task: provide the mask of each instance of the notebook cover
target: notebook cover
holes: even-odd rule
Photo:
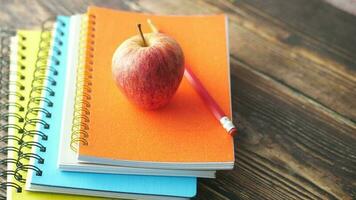
[[[118,89],[114,83],[111,71],[111,62],[114,51],[125,39],[137,34],[136,24],[141,23],[144,32],[150,32],[146,19],[150,18],[160,30],[176,39],[182,47],[185,57],[185,62],[193,71],[227,115],[231,117],[230,85],[229,74],[227,30],[227,19],[225,15],[197,16],[161,16],[118,11],[96,7],[89,7],[88,13],[90,29],[88,35],[90,47],[87,51],[87,69],[92,68],[86,75],[92,84],[89,92],[90,100],[88,130],[83,130],[88,133],[87,144],[81,143],[79,147],[79,160],[86,162],[104,162],[103,159],[130,161],[137,161],[180,164],[185,163],[229,163],[231,168],[234,161],[234,149],[232,136],[228,135],[211,113],[189,83],[184,78],[176,94],[170,103],[164,108],[154,111],[149,111],[138,108],[129,102]],[[93,53],[93,58],[89,57]]]
[[[58,74],[55,76],[51,74],[50,77],[56,80],[57,84],[53,86],[50,81],[46,80],[46,86],[56,94],[52,95],[48,90],[44,92],[43,96],[49,99],[53,102],[52,108],[45,104],[44,108],[53,114],[50,118],[41,113],[40,119],[45,121],[49,126],[47,129],[43,124],[39,124],[38,129],[50,136],[47,141],[41,141],[41,144],[46,147],[46,151],[42,152],[37,148],[33,148],[33,152],[41,157],[46,161],[42,164],[38,163],[32,158],[30,163],[42,170],[42,175],[37,177],[32,169],[28,175],[28,181],[25,189],[32,190],[37,187],[42,187],[41,191],[53,192],[54,188],[56,192],[73,193],[77,193],[79,188],[82,195],[88,194],[93,195],[102,195],[102,192],[112,192],[114,195],[121,196],[117,193],[145,194],[148,195],[164,195],[182,197],[191,197],[195,195],[196,191],[196,178],[174,177],[145,176],[125,175],[98,174],[94,173],[65,172],[58,169],[57,164],[61,122],[63,113],[62,113],[65,76],[68,70],[73,70],[73,68],[68,68],[68,50],[72,46],[68,42],[70,31],[70,17],[61,16],[57,18],[57,28],[54,35],[55,40],[52,49],[57,49],[62,53],[53,55],[51,59],[51,66],[53,66],[58,70]],[[35,137],[35,141],[39,141],[39,137]]]
[[[11,73],[10,78],[11,81],[18,83],[17,86],[10,84],[9,90],[13,93],[18,93],[20,96],[17,97],[13,95],[9,95],[9,102],[16,103],[24,108],[22,112],[19,107],[11,106],[9,108],[9,112],[14,113],[23,118],[28,110],[27,107],[30,98],[29,94],[32,89],[31,84],[33,80],[39,48],[39,45],[41,33],[40,31],[28,31],[22,30],[17,32],[17,36],[13,43],[11,50],[11,71],[16,73]],[[21,182],[10,175],[7,179],[8,183],[12,183],[17,185],[17,188],[13,187],[7,187],[7,200],[32,200],[46,200],[51,199],[55,200],[70,199],[99,199],[97,198],[89,198],[71,195],[66,195],[30,192],[24,190],[24,183],[27,172],[26,170],[19,170],[19,172],[22,176],[23,180]],[[25,127],[24,122],[19,122],[18,118],[14,117],[9,117],[9,125],[17,125],[17,127]],[[17,129],[11,128],[9,130],[9,134],[14,136],[21,137],[24,133],[19,133]],[[13,151],[9,151],[9,158],[18,159],[17,152]],[[21,152],[25,154],[31,152],[31,147],[21,147]],[[19,146],[17,142],[13,140],[9,140],[9,146],[19,148]],[[29,143],[33,141],[33,137],[25,136],[23,139],[24,143]],[[8,170],[16,170],[17,168],[14,164],[8,163]],[[23,158],[20,160],[23,165],[28,165],[29,163],[27,159]],[[32,98],[38,97],[41,95],[34,92]],[[19,99],[21,95],[24,99],[23,100]],[[26,87],[22,90],[21,85]],[[17,191],[18,189],[22,191]]]
[[[69,171],[94,172],[99,173],[122,174],[151,175],[174,176],[187,176],[211,178],[215,178],[215,171],[201,170],[180,170],[160,169],[160,170],[148,168],[125,167],[110,165],[106,165],[87,163],[78,163],[76,151],[78,145],[77,134],[71,134],[73,120],[73,116],[80,113],[76,107],[75,109],[75,98],[81,95],[81,90],[82,88],[79,79],[77,82],[77,72],[82,73],[84,66],[84,56],[83,52],[85,51],[85,38],[87,27],[87,16],[83,15],[82,19],[74,21],[72,24],[77,23],[73,26],[81,26],[81,30],[71,31],[74,36],[69,39],[77,42],[77,46],[74,45],[68,52],[68,67],[74,68],[74,70],[68,70],[66,75],[64,100],[63,109],[63,116],[60,134],[59,156],[58,161],[58,166],[60,170]],[[79,58],[78,56],[79,50],[83,53]],[[83,76],[79,74],[78,76]]]

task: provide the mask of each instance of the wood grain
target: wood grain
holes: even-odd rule
[[[293,33],[295,38],[289,38],[289,42],[293,43],[297,46],[312,47],[306,43],[318,44],[319,49],[314,49],[321,53],[333,57],[341,62],[351,64],[347,66],[354,68],[356,67],[352,53],[356,51],[356,37],[350,37],[356,30],[355,16],[349,14],[333,7],[330,5],[325,3],[321,3],[317,0],[295,0],[285,1],[271,0],[267,1],[249,0],[244,0],[242,1],[234,1],[234,5],[237,7],[244,7],[250,11],[255,12],[264,18],[270,19],[276,24]],[[298,37],[303,37],[303,40],[297,40]]]
[[[231,37],[231,43],[237,45],[231,45],[232,52],[242,60],[251,64],[255,69],[267,74],[275,79],[299,92],[322,105],[328,107],[336,114],[355,122],[355,104],[352,103],[356,96],[355,87],[352,86],[356,83],[354,66],[355,66],[354,60],[347,65],[341,63],[341,58],[337,60],[321,53],[328,50],[322,46],[327,46],[306,34],[300,33],[291,28],[279,21],[278,22],[270,17],[263,14],[264,10],[254,10],[249,7],[245,10],[243,6],[228,3],[218,4],[214,0],[214,5],[219,6],[231,14],[231,28],[236,30],[235,37]],[[351,37],[354,32],[346,32]],[[302,26],[300,29],[305,30]]]
[[[239,124],[239,149],[236,145],[236,164],[234,170],[219,172],[215,180],[199,179],[197,199],[356,199],[356,54],[356,17],[341,11],[320,0],[225,0],[171,1],[165,0],[105,1],[101,0],[93,1],[76,0],[72,1],[12,1],[0,0],[0,26],[9,25],[15,28],[30,28],[39,27],[41,21],[53,15],[62,14],[68,15],[85,11],[88,5],[96,5],[112,8],[162,14],[197,14],[228,13],[230,21],[229,27],[233,110],[235,122]]]

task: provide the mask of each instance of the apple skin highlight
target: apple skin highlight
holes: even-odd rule
[[[161,33],[148,33],[141,36],[137,35],[132,37],[124,41],[116,50],[113,56],[112,65],[112,71],[116,84],[129,100],[140,107],[150,110],[160,108],[168,104],[178,88],[184,73],[184,57],[183,52],[180,46],[173,38]],[[146,38],[143,41],[142,37]]]

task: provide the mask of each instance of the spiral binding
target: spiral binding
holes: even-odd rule
[[[76,92],[75,97],[75,104],[74,109],[72,126],[71,141],[70,145],[72,150],[76,152],[78,148],[79,142],[83,145],[88,145],[88,141],[89,119],[90,111],[89,111],[91,95],[91,84],[93,65],[94,50],[95,38],[95,15],[85,16],[82,20],[81,29],[80,33],[81,37],[79,52],[79,66],[77,70]]]
[[[16,165],[16,170],[0,173],[0,175],[10,175],[14,177],[14,179],[23,184],[26,180],[21,176],[21,172],[33,170],[37,176],[41,176],[42,172],[40,168],[30,164],[24,164],[24,160],[34,159],[38,163],[44,163],[44,159],[39,155],[35,153],[26,153],[23,149],[32,149],[33,147],[37,148],[42,152],[46,152],[46,147],[42,145],[40,141],[26,140],[27,137],[39,136],[39,140],[48,140],[48,135],[36,128],[38,124],[45,128],[49,128],[49,124],[39,116],[49,118],[53,115],[47,110],[45,106],[52,107],[54,102],[50,98],[56,94],[51,87],[56,86],[56,77],[58,74],[58,69],[60,61],[55,57],[62,54],[61,48],[53,48],[51,54],[52,65],[48,67],[48,57],[50,53],[53,24],[53,19],[48,19],[42,25],[42,29],[40,42],[33,77],[28,103],[25,109],[18,104],[9,102],[0,107],[12,106],[16,106],[20,112],[24,112],[26,110],[22,118],[13,114],[9,114],[0,117],[3,119],[10,115],[24,121],[23,127],[16,126],[15,124],[4,124],[1,129],[16,129],[21,137],[12,136],[12,137],[8,136],[0,139],[0,141],[5,141],[12,140],[18,143],[19,147],[13,147],[7,146],[0,149],[0,152],[5,153],[12,151],[18,155],[16,160],[7,158],[0,161],[0,164],[4,164],[11,163]],[[64,22],[57,19],[56,36],[53,40],[55,44],[52,46],[63,46],[62,38],[64,34],[61,28],[67,26]],[[8,182],[6,181],[1,183],[0,188],[5,189],[8,187],[14,187],[18,193],[22,191],[21,186],[14,182]],[[16,95],[20,100],[25,98],[18,93],[13,93],[7,92],[6,95]],[[19,42],[19,52],[26,49],[26,46]],[[13,84],[20,89],[26,87],[18,83],[7,82]],[[40,95],[42,92],[46,92],[50,94],[49,97],[44,97]],[[25,41],[27,37],[19,36],[19,41]],[[26,66],[19,62],[20,69],[26,69]],[[21,52],[18,56],[20,60],[25,57]],[[20,72],[16,80],[22,81],[22,79]],[[44,86],[45,81],[49,83],[48,85]],[[7,75],[11,77],[11,72]],[[42,102],[44,106],[42,108]]]
[[[1,95],[2,92],[4,87],[7,87],[3,80],[3,73],[7,71],[9,67],[8,62],[9,64],[9,48],[10,50],[9,43],[9,37],[1,28],[0,33],[0,109],[1,113],[0,115],[7,112],[7,108],[6,104],[8,104],[5,96]],[[1,183],[5,181],[7,175],[4,176],[4,172],[6,171],[6,165],[1,162],[0,163],[1,166],[0,171],[1,177],[0,179]],[[7,145],[3,143],[7,143],[7,139],[5,138],[6,134],[6,132],[2,130],[1,131],[1,136],[3,136],[0,141],[1,142],[1,146],[5,145]],[[1,188],[0,195],[0,199],[5,199],[6,197],[6,190],[2,189]],[[7,156],[8,155],[1,155],[1,160],[5,160]],[[0,126],[4,125],[3,124],[3,120],[0,120]]]
[[[24,120],[21,116],[16,113],[9,113],[9,108],[13,106],[19,109],[19,112],[23,112],[25,110],[18,104],[13,102],[9,102],[9,95],[13,95],[9,91],[9,85],[15,85],[20,90],[24,90],[24,86],[19,82],[10,81],[9,77],[14,75],[14,71],[10,71],[10,50],[11,38],[16,32],[9,30],[0,30],[0,112],[0,125],[2,133],[0,139],[1,145],[0,152],[2,155],[0,162],[1,166],[0,177],[1,177],[0,184],[1,193],[0,195],[0,199],[6,199],[6,186],[15,187],[17,191],[21,190],[16,183],[11,183],[6,180],[7,176],[13,176],[17,179],[21,181],[22,177],[16,170],[10,170],[6,169],[7,163],[17,163],[17,160],[13,159],[7,158],[7,152],[16,149],[12,149],[7,146],[9,140],[15,140],[16,142],[20,142],[20,139],[18,137],[12,136],[7,135],[7,130],[13,128],[18,130],[21,128],[16,126],[11,126],[8,122],[8,117],[13,116],[20,120]],[[19,58],[23,59],[23,55]],[[15,95],[19,95],[15,93]]]

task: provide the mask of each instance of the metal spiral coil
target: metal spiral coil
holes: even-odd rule
[[[1,182],[0,184],[0,188],[5,189],[8,187],[12,187],[16,189],[16,191],[20,193],[21,191],[22,193],[22,188],[19,184],[11,182]]]
[[[1,47],[0,51],[1,55],[0,72],[0,95],[1,103],[0,108],[1,112],[0,116],[1,126],[0,124],[1,130],[5,133],[7,133],[9,129],[14,129],[18,134],[23,132],[22,128],[15,124],[9,124],[8,119],[12,117],[22,123],[24,119],[20,113],[24,113],[24,108],[16,102],[12,102],[8,99],[11,94],[15,96],[21,101],[26,98],[20,93],[25,89],[25,85],[22,83],[25,77],[21,71],[25,69],[23,62],[27,57],[20,52],[25,49],[26,49],[25,45],[19,42],[18,59],[18,65],[21,66],[18,71],[14,71],[10,70],[10,62],[11,64],[10,55],[11,52],[10,47],[11,43],[10,40],[10,36],[14,35],[14,31],[6,37],[1,38]],[[17,154],[19,153],[19,149],[14,147],[9,147],[9,141],[13,141],[20,145],[22,142],[21,138],[14,135],[5,134],[0,138],[1,144],[6,145],[0,149],[0,153],[5,156],[0,161],[1,165],[6,165],[10,163],[15,164],[16,168],[22,165],[17,159],[7,158],[8,151],[11,151]],[[6,169],[8,170],[1,170],[0,175],[3,179],[1,180],[0,187],[5,192],[7,187],[14,187],[18,191],[22,191],[22,188],[16,183],[7,181],[7,176],[12,176],[16,180],[20,182],[23,181],[23,177],[16,169],[12,170]],[[17,92],[10,92],[8,88],[15,85]],[[11,107],[16,108],[17,112],[9,112]],[[15,81],[12,80],[16,77]]]
[[[95,15],[89,15],[82,20],[81,29],[80,35],[81,35],[79,58],[79,66],[77,70],[77,75],[75,101],[72,126],[71,141],[70,146],[73,151],[77,151],[79,144],[88,145],[87,139],[89,136],[88,132],[89,128],[90,117],[90,108],[92,77],[93,59],[94,55],[95,31],[96,19]]]
[[[16,164],[17,168],[19,166],[21,166],[21,162],[20,164],[17,159],[10,158],[6,158],[1,160],[0,161],[0,165],[5,165],[5,166],[10,163],[15,164]]]
[[[43,164],[44,163],[44,159],[40,156],[38,154],[32,153],[23,153],[22,151],[22,147],[19,152],[18,159],[19,163],[20,161],[21,163],[22,159],[27,159],[29,162],[30,158],[32,158],[38,161],[39,164]]]
[[[18,147],[13,147],[7,146],[0,149],[0,153],[6,154],[11,151],[17,154],[17,159],[7,158],[0,160],[0,164],[14,164],[17,170],[0,172],[0,177],[3,175],[12,176],[17,181],[12,182],[1,182],[0,189],[5,189],[9,187],[15,188],[17,192],[22,192],[21,186],[16,182],[23,183],[27,180],[21,176],[21,173],[30,170],[34,171],[37,176],[42,176],[42,170],[38,167],[27,162],[32,159],[41,164],[45,162],[41,156],[33,152],[28,153],[27,149],[38,148],[40,152],[46,152],[46,147],[40,142],[48,139],[48,135],[37,129],[38,125],[46,129],[50,127],[45,119],[49,118],[53,115],[45,108],[54,106],[51,99],[55,94],[51,87],[56,86],[56,77],[58,74],[58,68],[60,61],[55,57],[62,54],[61,47],[63,43],[61,39],[64,33],[61,28],[67,25],[57,19],[56,38],[53,39],[55,48],[52,49],[51,60],[52,65],[48,67],[48,57],[50,53],[52,39],[53,19],[48,19],[42,25],[42,29],[39,47],[33,77],[31,84],[31,89],[29,97],[22,96],[20,91],[24,89],[25,85],[20,83],[16,83],[5,79],[5,76],[10,77],[16,75],[16,80],[23,81],[26,77],[22,76],[22,73],[15,73],[1,69],[0,83],[13,84],[18,90],[18,92],[11,92],[8,90],[1,90],[8,100],[9,95],[14,95],[17,100],[25,100],[25,98],[29,98],[26,109],[16,102],[6,102],[0,106],[3,109],[9,109],[10,106],[14,106],[18,111],[25,112],[21,115],[8,114],[0,117],[4,121],[10,116],[18,120],[24,120],[24,124],[21,127],[14,124],[5,124],[1,126],[2,130],[14,129],[18,134],[15,136],[7,136],[0,139],[4,143],[10,140],[14,141],[18,143]],[[18,35],[19,44],[18,45],[18,67],[19,71],[23,70],[27,68],[21,60],[26,59],[26,55],[20,52],[27,48],[23,42],[28,39],[22,35]],[[25,138],[32,138],[38,135],[39,141],[29,140]],[[9,66],[11,60],[7,59],[4,63]],[[45,97],[40,94],[46,92],[50,95]],[[10,52],[10,50],[4,50],[4,52]],[[43,83],[49,83],[45,87]],[[43,116],[46,118],[39,118]]]
[[[19,137],[12,135],[4,135],[6,136],[2,136],[0,140],[0,142],[2,142],[6,144],[8,144],[9,140],[11,140],[15,141],[19,144],[21,144],[23,142],[20,137]]]
[[[17,118],[18,120],[18,122],[23,122],[24,120],[24,118],[20,115],[17,113],[13,113],[7,112],[9,113],[4,113],[1,115],[1,119],[7,121],[8,121],[9,117]]]
[[[4,131],[8,132],[10,128],[11,129],[15,129],[17,132],[18,133],[23,133],[24,131],[21,127],[15,124],[11,124],[7,123],[8,124],[5,124],[1,126],[1,130]],[[2,136],[5,137],[9,137],[7,136]]]
[[[36,147],[40,149],[39,150],[42,152],[45,152],[46,151],[46,147],[41,144],[40,142],[32,141],[29,141],[21,143],[20,148],[20,149],[23,148],[27,147],[28,148]]]
[[[48,135],[47,135],[41,131],[37,130],[28,130],[25,128],[24,127],[23,137],[30,137],[39,136],[41,140],[45,141],[48,140]]]
[[[27,111],[25,115],[25,122],[23,128],[22,140],[26,141],[25,137],[30,137],[39,136],[39,140],[47,140],[48,136],[44,133],[36,128],[40,124],[44,129],[48,129],[50,125],[45,121],[47,120],[41,118],[42,114],[47,118],[50,118],[52,114],[46,109],[46,106],[52,107],[53,103],[50,98],[44,97],[40,94],[44,92],[48,92],[50,97],[54,96],[55,94],[51,87],[56,85],[56,77],[58,74],[57,68],[59,64],[59,60],[54,56],[62,54],[60,48],[53,48],[51,60],[54,61],[52,65],[48,67],[48,57],[50,54],[52,33],[51,31],[53,27],[52,22],[52,20],[48,20],[42,24],[41,38],[34,71],[34,77],[31,83],[31,89],[27,106]],[[35,153],[20,153],[17,159],[21,162],[22,159],[34,159],[40,164],[44,164],[44,159],[39,155]],[[21,143],[20,149],[24,148],[28,148],[30,149],[34,147],[38,148],[42,152],[46,152],[46,147],[41,144],[41,142],[31,141]],[[35,171],[37,176],[43,175],[41,169],[33,165],[28,164],[18,167],[19,170],[24,171],[32,170]],[[61,27],[64,24],[60,22],[57,25],[56,34],[56,38],[54,38],[55,46],[62,44],[61,38],[62,34]],[[46,82],[50,83],[46,86],[43,86]],[[42,107],[42,103],[44,103],[44,107]]]
[[[0,107],[1,110],[7,110],[11,107],[14,107],[18,109],[18,111],[24,111],[24,107],[19,104],[15,102],[5,102],[1,104]]]
[[[51,124],[48,124],[46,119],[51,118],[52,114],[47,108],[49,107],[53,107],[53,101],[50,99],[55,95],[55,91],[51,88],[57,85],[56,77],[58,74],[58,69],[60,62],[56,56],[58,56],[62,54],[61,46],[63,45],[62,37],[64,34],[62,28],[67,25],[63,22],[57,19],[57,24],[55,38],[52,39],[52,33],[51,31],[53,27],[51,21],[43,22],[40,44],[34,71],[34,77],[31,83],[31,89],[27,106],[27,111],[24,117],[23,133],[21,135],[21,139],[28,142],[23,142],[20,146],[20,152],[18,157],[18,161],[33,159],[41,165],[45,162],[41,156],[35,153],[23,153],[21,149],[25,148],[27,149],[38,148],[40,152],[46,152],[46,147],[40,142],[48,139],[48,135],[38,129],[38,125],[45,129],[49,129]],[[24,171],[33,170],[37,176],[42,176],[42,170],[34,165],[28,164],[18,166],[18,171]],[[26,137],[33,137],[38,135],[40,141],[30,141],[26,140]],[[50,66],[48,66],[48,58],[51,53],[51,58]],[[52,50],[50,53],[52,40],[54,42]],[[47,93],[44,96],[43,93]]]
[[[7,131],[9,127],[6,127],[5,124],[7,124],[8,110],[10,107],[14,106],[19,108],[19,113],[21,106],[17,105],[19,104],[8,102],[8,94],[4,94],[8,91],[9,84],[16,84],[12,82],[10,83],[9,78],[10,56],[11,51],[10,48],[11,42],[10,37],[16,33],[13,31],[0,29],[0,119],[0,124],[2,135],[0,141],[1,146],[6,145],[9,140],[14,140],[20,143],[20,139],[17,137],[11,137],[7,135]],[[0,195],[0,199],[6,199],[6,188],[7,186],[11,187],[15,187],[17,191],[22,189],[18,185],[7,182],[7,176],[12,174],[15,178],[19,178],[18,174],[14,172],[10,172],[6,169],[7,163],[17,163],[16,159],[7,159],[7,150],[1,148],[2,156],[0,162],[2,166],[0,169],[1,178],[0,181],[0,188],[1,190]]]
[[[23,180],[22,175],[16,170],[4,170],[0,172],[0,177],[4,177],[5,178],[8,176],[14,176],[16,180],[20,181]]]

